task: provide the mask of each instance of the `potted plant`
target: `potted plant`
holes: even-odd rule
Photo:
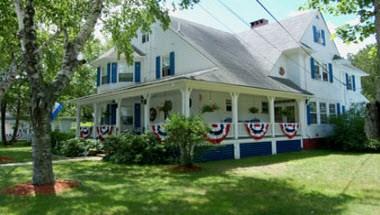
[[[253,114],[255,114],[259,112],[258,108],[254,107],[250,107],[252,108],[249,108],[249,112]]]
[[[158,108],[160,112],[161,111],[164,112],[164,117],[166,120],[168,116],[170,111],[172,110],[172,102],[170,100],[166,100],[163,105],[164,106],[162,106]]]
[[[215,104],[211,104],[213,105],[204,105],[202,108],[202,113],[213,112],[219,109],[219,107]]]

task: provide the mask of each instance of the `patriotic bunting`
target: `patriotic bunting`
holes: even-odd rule
[[[82,139],[86,139],[90,137],[91,135],[91,128],[89,127],[80,127],[80,138]]]
[[[100,126],[96,128],[97,133],[97,137],[101,140],[102,140],[106,137],[112,135],[113,130],[113,126]]]
[[[299,127],[298,123],[281,123],[280,126],[282,131],[284,135],[288,137],[290,139],[291,139],[297,135],[298,127]]]
[[[167,135],[166,131],[165,130],[163,125],[157,124],[151,126],[153,134],[161,141],[165,140],[165,139]]]
[[[230,130],[231,124],[227,123],[215,123],[211,125],[211,129],[208,133],[206,139],[213,144],[218,144],[222,142],[228,135]]]
[[[265,136],[268,130],[269,126],[269,124],[267,123],[262,123],[258,122],[260,123],[246,123],[244,124],[247,132],[250,136],[256,140],[260,140],[261,139]]]

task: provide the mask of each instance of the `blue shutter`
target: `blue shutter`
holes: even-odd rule
[[[315,61],[313,57],[311,57],[310,60],[310,66],[311,70],[310,68],[311,74],[311,78],[313,79],[317,78],[315,76]]]
[[[310,125],[311,123],[311,108],[309,104],[307,106],[307,124]]]
[[[112,76],[111,77],[112,83],[116,83],[117,81],[117,63],[112,63]]]
[[[325,31],[323,30],[321,30],[322,44],[323,45],[325,46],[326,44]]]
[[[337,115],[340,115],[341,114],[340,103],[337,103],[336,107],[337,111]]]
[[[328,65],[329,71],[329,80],[332,84],[334,80],[333,71],[333,66],[330,62]]]
[[[342,105],[342,113],[344,114],[346,111],[345,107],[346,106]]]
[[[161,60],[160,56],[157,56],[156,59],[156,79],[160,79],[161,77]]]
[[[107,83],[110,83],[111,69],[111,64],[109,63],[107,63]]]
[[[170,75],[175,75],[175,52],[170,52]]]
[[[353,91],[356,91],[356,88],[355,77],[356,76],[352,75],[352,85]]]
[[[135,66],[134,79],[135,83],[140,83],[141,81],[141,62],[135,62]]]
[[[100,86],[101,74],[101,67],[97,67],[97,74],[96,78],[97,86]]]
[[[349,89],[349,76],[346,72],[345,77],[346,75],[346,88]]]
[[[317,44],[318,40],[318,31],[316,26],[313,26],[313,36],[314,42],[316,42]]]

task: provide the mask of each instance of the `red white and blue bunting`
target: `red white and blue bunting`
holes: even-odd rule
[[[269,126],[269,124],[267,123],[263,123],[257,122],[259,123],[246,123],[244,124],[247,132],[250,136],[256,140],[259,140],[263,138],[266,134],[268,130]]]
[[[297,135],[297,132],[299,127],[298,123],[282,123],[281,122],[280,127],[284,135],[286,136],[290,139],[291,139]]]
[[[82,139],[86,139],[90,137],[91,135],[91,128],[89,127],[80,127],[80,138]]]
[[[165,139],[167,135],[166,131],[165,130],[163,125],[157,124],[151,126],[153,134],[161,141],[165,140]]]
[[[211,129],[208,133],[206,139],[213,144],[218,144],[222,142],[228,135],[231,127],[231,124],[227,123],[215,123],[211,125]]]
[[[105,125],[107,126],[101,126],[97,127],[97,138],[101,139],[101,140],[108,136],[112,135],[113,130],[113,126],[109,126]]]

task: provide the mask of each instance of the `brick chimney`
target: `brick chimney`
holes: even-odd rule
[[[265,25],[269,23],[270,22],[266,19],[261,19],[254,21],[250,23],[251,25],[251,29],[257,28]]]

